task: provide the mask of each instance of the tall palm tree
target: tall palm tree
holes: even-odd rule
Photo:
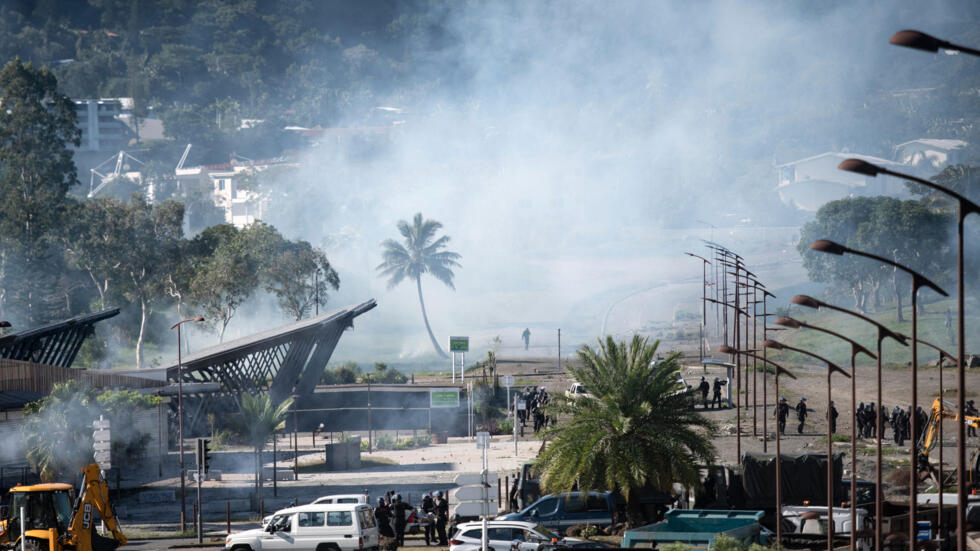
[[[436,237],[436,232],[443,227],[440,222],[433,220],[424,220],[421,213],[417,213],[411,224],[403,220],[398,221],[397,227],[403,238],[403,243],[388,238],[381,243],[383,261],[376,269],[380,271],[380,277],[388,277],[388,288],[392,289],[406,278],[415,279],[424,322],[433,347],[441,357],[448,358],[433,335],[426,312],[421,285],[421,275],[428,273],[455,291],[452,268],[461,266],[458,262],[462,255],[443,249],[451,239],[447,236]]]
[[[261,472],[262,468],[261,454],[270,437],[285,426],[285,416],[293,403],[293,398],[284,399],[278,406],[273,406],[268,394],[251,395],[246,393],[241,395],[240,404],[240,420],[244,435],[253,447],[255,454],[255,479],[256,499],[260,498],[262,482]]]
[[[674,482],[695,486],[700,483],[698,465],[710,464],[716,454],[711,439],[717,432],[714,424],[691,409],[692,393],[678,382],[679,367],[676,353],[654,366],[659,341],[650,343],[636,334],[629,344],[617,342],[611,337],[598,341],[598,350],[583,344],[577,354],[581,365],[568,365],[569,373],[588,390],[589,394],[573,399],[558,399],[548,406],[549,413],[560,420],[545,431],[545,440],[551,440],[538,459],[544,489],[549,492],[570,491],[577,485],[581,490],[618,490],[626,497],[628,506],[628,523],[633,524],[638,520],[639,506],[630,493],[643,487],[668,492]]]

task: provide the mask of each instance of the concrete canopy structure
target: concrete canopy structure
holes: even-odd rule
[[[376,301],[372,299],[362,303],[337,309],[322,315],[238,339],[199,351],[182,359],[183,372],[185,420],[193,430],[202,427],[207,413],[228,413],[237,411],[239,397],[244,393],[255,394],[267,392],[275,405],[294,394],[300,401],[311,396],[343,332],[353,325],[354,318],[376,307]],[[178,382],[178,365],[166,367],[167,381],[174,383]]]
[[[71,367],[85,339],[93,333],[95,323],[118,315],[120,310],[116,308],[77,317],[21,332],[11,334],[0,338],[0,358],[67,368]]]
[[[837,165],[845,159],[856,158],[881,166],[900,171],[905,165],[886,159],[871,156],[848,153],[829,152],[778,166],[778,183],[777,190],[783,203],[801,210],[814,212],[827,202],[848,197],[886,195],[901,198],[908,198],[910,194],[901,180],[887,176],[880,176],[875,178],[838,170]]]

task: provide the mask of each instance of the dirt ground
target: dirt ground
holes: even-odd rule
[[[827,377],[824,366],[811,365],[783,365],[797,376],[796,380],[780,376],[780,393],[794,407],[801,397],[806,397],[810,413],[802,434],[796,432],[797,424],[795,412],[791,412],[785,435],[781,439],[781,448],[786,453],[810,451],[824,452],[826,448]],[[752,385],[750,371],[748,387],[743,381],[742,396],[748,395],[748,406],[742,409],[741,451],[775,451],[775,420],[773,412],[776,399],[774,379],[771,373],[766,376],[766,397],[768,406],[763,406],[763,383],[761,370],[756,372],[756,386]],[[517,386],[532,384],[545,386],[553,395],[564,392],[570,382],[568,375],[558,369],[556,361],[548,359],[514,359],[497,363],[500,374],[514,374]],[[850,474],[850,379],[840,374],[835,374],[832,379],[832,398],[839,413],[837,432],[849,438],[846,442],[834,442],[834,453],[844,453],[845,478]],[[734,465],[737,461],[736,415],[733,409],[707,410],[703,413],[718,423],[720,434],[715,440],[719,463]],[[911,367],[899,368],[885,368],[882,373],[881,399],[889,412],[896,404],[905,408],[911,401]],[[891,476],[897,484],[889,484],[889,474],[898,469],[907,468],[909,460],[909,445],[896,446],[892,439],[892,429],[886,424],[883,445],[885,492],[908,491],[904,476]],[[859,362],[856,383],[856,402],[878,402],[875,365],[863,359]],[[934,399],[939,395],[939,368],[919,366],[918,403],[928,412]],[[873,480],[875,472],[875,444],[873,439],[858,439],[857,470],[859,478]],[[701,368],[696,357],[683,360],[685,381],[696,387],[703,374],[710,383],[716,376],[724,377],[724,368]],[[947,421],[944,425],[943,452],[944,471],[955,471],[955,424]],[[942,371],[946,400],[956,400],[955,368],[947,367]],[[980,368],[967,371],[967,399],[976,398],[980,387]],[[970,440],[967,453],[980,444],[980,439],[975,438]],[[939,447],[930,454],[933,464],[938,465]],[[768,442],[764,442],[763,435],[770,434]]]

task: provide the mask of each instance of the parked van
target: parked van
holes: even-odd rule
[[[232,551],[348,551],[378,550],[378,530],[371,506],[363,504],[340,503],[336,504],[310,504],[278,510],[263,528],[231,534],[226,538],[225,549]]]

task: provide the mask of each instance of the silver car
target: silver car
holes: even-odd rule
[[[528,546],[520,544],[532,544],[533,549],[535,544],[547,543],[559,539],[559,535],[543,526],[531,522],[492,520],[487,522],[488,544],[491,551],[510,551],[516,545],[522,549]],[[482,546],[482,522],[474,521],[458,525],[455,533],[450,540],[450,551],[479,551]]]

